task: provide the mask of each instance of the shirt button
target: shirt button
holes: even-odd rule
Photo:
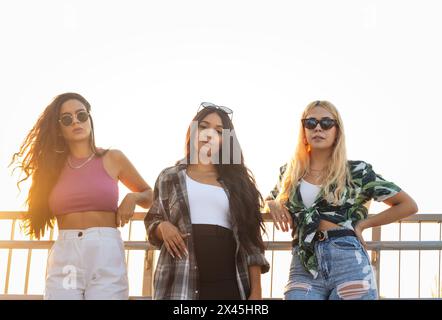
[[[83,232],[79,232],[78,235],[78,237],[81,237],[83,234]]]
[[[197,267],[196,265],[194,268],[195,270],[199,268]]]

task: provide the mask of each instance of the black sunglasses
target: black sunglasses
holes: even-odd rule
[[[199,107],[197,111],[197,114],[201,109],[205,108],[209,108],[220,110],[227,114],[230,118],[232,121],[233,117],[233,110],[227,107],[223,106],[219,106],[215,104],[208,102],[202,102]]]
[[[315,118],[309,118],[303,119],[301,120],[304,128],[306,128],[312,130],[316,128],[319,122],[321,128],[324,130],[328,130],[337,125],[337,121],[333,119],[326,117],[319,120]]]
[[[73,124],[74,120],[73,115],[71,114],[63,114],[58,121],[64,126],[70,126]],[[83,110],[76,112],[75,116],[80,123],[82,123],[86,122],[89,118],[89,114],[87,111]]]

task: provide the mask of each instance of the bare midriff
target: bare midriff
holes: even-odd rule
[[[86,229],[94,227],[109,227],[116,228],[116,216],[115,212],[97,211],[86,211],[84,212],[77,212],[60,215],[56,216],[57,220],[58,228],[63,230],[70,229]]]
[[[337,228],[341,227],[340,226],[334,223],[324,220],[320,220],[320,224],[319,225],[318,230],[322,231],[326,231],[330,229]]]

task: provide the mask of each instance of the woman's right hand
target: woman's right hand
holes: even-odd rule
[[[183,255],[188,256],[188,252],[187,247],[184,241],[191,233],[182,234],[176,226],[167,221],[163,221],[157,227],[166,248],[169,253],[174,259],[177,255],[181,260]]]
[[[292,217],[287,209],[277,201],[273,200],[267,201],[267,203],[269,210],[269,212],[273,220],[275,226],[277,230],[281,230],[284,232],[289,231],[289,227],[291,230],[293,227]]]

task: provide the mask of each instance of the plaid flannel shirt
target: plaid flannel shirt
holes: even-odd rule
[[[159,223],[168,221],[177,227],[181,233],[192,233],[192,226],[190,218],[186,184],[186,166],[184,158],[175,166],[164,169],[157,179],[154,189],[154,201],[144,220],[148,241],[154,246],[160,248],[160,254],[154,276],[154,299],[189,300],[195,300],[199,298],[198,285],[198,271],[192,235],[185,239],[189,255],[181,259],[173,258],[167,251],[164,245],[155,235],[155,230]],[[241,244],[238,235],[238,227],[231,214],[232,228],[236,243],[236,273],[238,286],[242,300],[246,300],[250,294],[250,283],[248,267],[254,265],[261,266],[261,272],[266,273],[270,267],[262,251],[256,246],[248,253]],[[220,179],[221,184],[228,195],[230,194]]]

